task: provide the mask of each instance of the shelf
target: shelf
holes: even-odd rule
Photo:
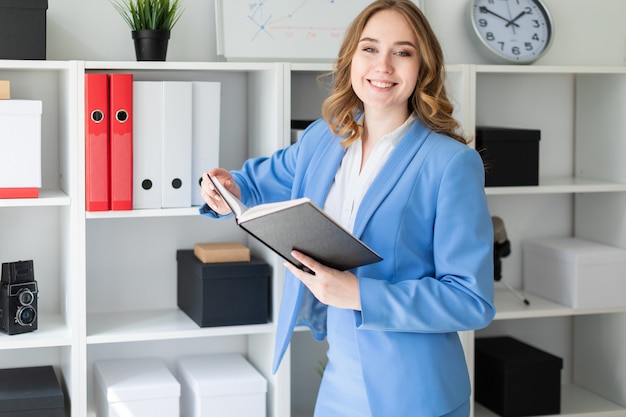
[[[35,60],[8,60],[0,59],[0,70],[6,69],[9,70],[32,70],[39,71],[62,70],[66,70],[72,65],[72,61]]]
[[[496,288],[494,295],[496,310],[495,320],[533,318],[563,316],[569,316],[574,314],[574,309],[564,306],[531,294],[520,291],[520,293],[529,300],[530,305],[526,305],[512,292],[507,289]]]
[[[116,211],[112,210],[108,211],[86,212],[86,219],[102,219],[125,218],[141,218],[164,217],[199,216],[199,209],[198,205],[193,207],[158,209],[148,209],[126,210]]]
[[[38,319],[38,328],[31,332],[15,335],[0,334],[0,350],[9,349],[21,349],[45,347],[66,346],[70,346],[72,342],[71,332],[67,324],[61,315],[52,315],[40,313]]]
[[[187,338],[194,338],[214,336],[225,336],[270,333],[274,330],[273,324],[266,324],[201,328],[182,311],[175,308],[174,310],[136,311],[109,313],[100,313],[87,315],[87,344],[116,343]]]
[[[0,199],[0,207],[34,207],[57,206],[68,206],[70,203],[70,197],[68,196],[60,190],[54,190],[42,189],[39,193],[39,198],[7,199]]]
[[[626,192],[626,184],[582,178],[564,177],[547,177],[540,179],[538,186],[522,186],[500,187],[486,187],[485,191],[487,195],[519,195],[542,194],[575,193],[610,192]]]
[[[523,291],[518,290],[523,296],[529,300],[530,305],[526,305],[512,292],[504,288],[496,288],[494,294],[496,313],[494,320],[523,319],[530,318],[539,318],[569,316],[599,314],[604,314],[626,312],[626,307],[610,308],[579,309],[571,308]]]
[[[626,409],[617,404],[609,401],[576,385],[572,384],[570,385],[562,385],[561,390],[561,414],[552,416],[567,417],[626,417]],[[498,415],[492,412],[480,404],[475,403],[474,417],[498,417]],[[529,397],[529,401],[534,400]]]
[[[148,62],[144,61],[85,61],[85,70],[128,71],[154,70],[167,71],[243,71],[272,70],[281,64],[273,63],[239,62],[180,62],[168,61],[158,62],[152,61]]]
[[[501,74],[505,73],[516,74],[626,74],[626,68],[615,66],[562,66],[540,65],[526,65],[522,66],[518,65],[474,65],[476,73],[494,73]]]

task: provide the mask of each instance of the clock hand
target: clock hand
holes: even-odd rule
[[[505,26],[509,26],[511,24],[518,27],[520,26],[513,22],[515,21],[509,21],[509,20],[490,10],[486,7],[484,6],[479,7],[479,12],[484,13],[491,14],[507,22],[507,25]]]
[[[527,12],[523,11],[522,12],[518,14],[515,18],[508,22],[505,26],[507,27],[511,25],[519,26],[514,22],[523,16]]]

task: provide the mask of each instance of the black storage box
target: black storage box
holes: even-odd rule
[[[0,59],[46,59],[46,13],[48,6],[48,0],[0,0]]]
[[[531,346],[511,337],[504,337],[479,338],[475,339],[475,397],[476,401],[503,417],[533,416],[537,415],[560,414],[561,372],[563,361],[558,357]]]
[[[486,167],[485,186],[536,186],[539,182],[539,148],[540,134],[539,130],[492,127],[476,127],[476,148],[480,153]]]
[[[177,255],[177,299],[179,308],[183,311],[201,327],[253,324],[267,323],[269,314],[269,299],[270,295],[269,286],[270,268],[268,264],[253,258],[248,262],[204,263],[195,256],[193,250],[178,250]]]
[[[0,416],[13,417],[64,417],[64,396],[52,366],[41,366],[39,367],[0,369]]]

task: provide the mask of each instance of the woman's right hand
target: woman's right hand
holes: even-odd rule
[[[240,199],[241,193],[239,188],[233,179],[229,171],[221,168],[215,168],[207,172],[204,172],[202,176],[201,191],[202,198],[212,210],[222,215],[229,214],[231,211],[229,206],[224,201],[209,178],[209,175],[215,178],[229,190],[234,196]]]

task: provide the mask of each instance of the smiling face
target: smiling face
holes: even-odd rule
[[[413,32],[404,17],[396,11],[390,10],[383,10],[373,15],[366,24],[359,40],[358,46],[352,58],[351,69],[351,82],[354,91],[362,102],[366,114],[378,112],[386,117],[397,117],[403,121],[409,114],[407,102],[416,87],[419,62],[417,51],[417,41]]]

